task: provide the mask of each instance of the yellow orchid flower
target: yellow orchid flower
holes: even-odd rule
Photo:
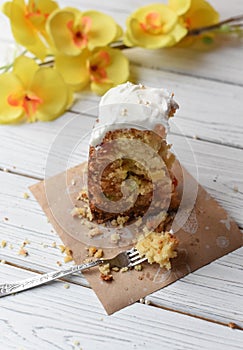
[[[100,48],[97,48],[91,51],[84,49],[79,56],[69,56],[58,53],[56,56],[56,69],[61,72],[66,83],[72,87],[75,91],[79,91],[89,85],[92,91],[100,95],[104,94],[109,89],[128,80],[129,74],[129,64],[127,59],[120,50],[107,47]]]
[[[18,43],[26,48],[31,52],[37,57],[43,60],[48,52],[48,37],[45,29],[45,25],[48,17],[54,10],[58,8],[57,3],[51,0],[29,0],[26,5],[25,0],[15,0],[4,3],[3,7],[3,11],[5,15],[9,17],[11,25],[12,32],[15,39]]]
[[[24,56],[20,56],[15,60],[12,72],[5,73],[0,75],[0,124],[13,123],[25,120],[29,122],[33,122],[37,120],[46,121],[52,120],[63,114],[65,110],[72,102],[72,95],[69,89],[63,80],[62,76],[52,68],[40,67],[31,59]]]
[[[100,47],[105,46],[119,38],[122,34],[122,30],[110,16],[97,11],[90,11],[82,12],[74,8],[66,8],[64,9],[55,11],[48,20],[47,25],[47,29],[49,34],[52,39],[56,51],[66,55],[79,55],[84,48],[92,50],[96,47]]]
[[[172,9],[180,16],[184,14],[184,13],[188,11],[191,5],[191,0],[169,0],[168,2],[168,6]]]
[[[187,29],[183,25],[179,23],[179,18],[175,11],[163,4],[158,3],[145,6],[138,9],[127,18],[127,30],[124,39],[124,43],[128,46],[138,46],[151,49],[172,46],[183,38],[187,33]]]
[[[219,22],[219,14],[207,1],[203,0],[169,0],[169,7],[175,11],[179,15],[181,15],[180,19],[185,27],[186,27],[188,31],[199,28],[215,24]],[[183,39],[179,44],[179,46],[186,46],[190,45],[198,39],[204,37],[204,34],[196,37],[189,36]],[[209,34],[212,35],[212,33]]]

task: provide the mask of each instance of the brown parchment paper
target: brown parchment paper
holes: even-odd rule
[[[195,180],[190,174],[183,169],[184,182],[192,188],[198,185],[197,195],[195,205],[183,227],[175,233],[179,240],[178,258],[173,259],[171,270],[162,269],[156,264],[150,265],[145,263],[142,271],[131,270],[125,273],[113,272],[114,280],[110,283],[102,281],[98,269],[94,268],[83,273],[104,307],[107,313],[111,314],[157,290],[168,285],[193,271],[242,246],[243,237],[236,223],[231,219],[227,213]],[[46,214],[48,218],[65,245],[71,248],[75,262],[80,265],[87,256],[87,244],[79,241],[78,236],[78,231],[90,230],[87,226],[77,224],[78,218],[73,218],[70,213],[71,209],[82,186],[81,180],[85,172],[86,163],[84,163],[60,174],[30,187],[30,189]],[[105,257],[111,257],[124,248],[111,247],[104,249]],[[182,168],[176,162],[175,169],[179,183],[182,184]],[[68,232],[76,232],[76,235],[72,236]],[[180,185],[179,190],[183,190]]]

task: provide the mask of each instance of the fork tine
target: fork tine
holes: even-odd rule
[[[132,262],[136,262],[135,261],[142,258],[141,256],[137,255],[138,256],[135,256],[129,260]]]
[[[139,252],[136,250],[132,251],[134,252],[128,254],[129,257],[131,258],[137,255],[139,255]]]
[[[128,255],[129,255],[136,251],[137,253],[137,251],[133,246],[131,249],[126,251]]]
[[[135,266],[147,260],[147,258],[140,258],[140,259],[134,262],[132,262],[131,261],[130,266]]]

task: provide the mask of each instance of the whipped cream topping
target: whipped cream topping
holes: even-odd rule
[[[93,147],[99,145],[102,141],[106,133],[113,130],[122,129],[133,128],[141,130],[153,130],[158,125],[163,125],[167,131],[169,127],[168,122],[170,115],[171,109],[176,109],[179,107],[173,98],[173,94],[164,89],[158,88],[147,87],[140,84],[136,85],[128,82],[127,83],[119,85],[109,90],[101,99],[99,106],[99,115],[96,123],[92,131],[90,143]]]

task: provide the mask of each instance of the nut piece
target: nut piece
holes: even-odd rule
[[[113,280],[113,276],[111,274],[107,275],[100,274],[102,275],[100,276],[102,280],[106,281],[107,282],[111,282]]]

